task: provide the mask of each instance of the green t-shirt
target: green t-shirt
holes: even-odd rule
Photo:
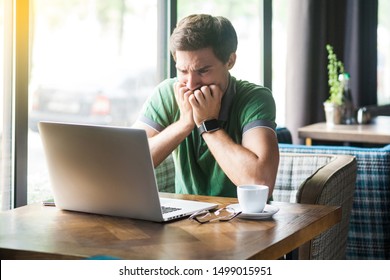
[[[195,127],[192,133],[173,151],[173,157],[175,164],[175,187],[176,193],[207,195],[219,196],[236,197],[236,187],[225,174],[220,167],[209,150],[206,144]],[[274,130],[276,126],[275,121],[275,102],[269,89],[244,81],[230,77],[229,85],[227,90],[223,97],[220,114],[218,120],[221,126],[230,136],[235,143],[241,143],[243,134],[250,129],[256,127],[267,127]],[[145,104],[142,113],[140,120],[158,131],[162,131],[166,127],[179,120],[180,112],[175,99],[173,85],[176,79],[169,79],[162,82]]]

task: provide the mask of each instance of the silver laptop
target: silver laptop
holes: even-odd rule
[[[201,210],[215,208],[218,204],[176,199],[160,198],[149,148],[146,132],[140,129],[47,122],[39,122],[39,129],[44,148],[55,204],[60,209],[124,217],[160,222],[184,217]]]

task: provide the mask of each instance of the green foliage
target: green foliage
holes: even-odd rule
[[[340,74],[344,74],[344,67],[343,62],[339,60],[334,52],[333,47],[327,43],[326,48],[328,52],[328,78],[329,92],[330,96],[326,102],[333,103],[340,105],[342,104],[343,86],[342,82],[340,82],[338,78]]]

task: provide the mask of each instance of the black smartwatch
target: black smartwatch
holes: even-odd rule
[[[215,119],[209,119],[211,120],[207,120],[203,122],[202,122],[198,128],[198,130],[200,134],[201,135],[206,132],[212,132],[220,129],[221,128],[217,120]]]

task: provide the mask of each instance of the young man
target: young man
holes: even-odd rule
[[[179,22],[170,39],[171,52],[176,63],[177,78],[166,80],[160,84],[144,106],[141,116],[134,127],[146,129],[154,165],[158,166],[167,156],[173,152],[176,173],[175,186],[177,193],[225,196],[236,197],[236,186],[244,184],[263,184],[270,187],[269,195],[272,196],[279,160],[279,154],[275,129],[275,103],[271,93],[268,89],[245,81],[237,80],[228,73],[236,63],[237,36],[233,26],[226,18],[207,15],[190,15]]]

